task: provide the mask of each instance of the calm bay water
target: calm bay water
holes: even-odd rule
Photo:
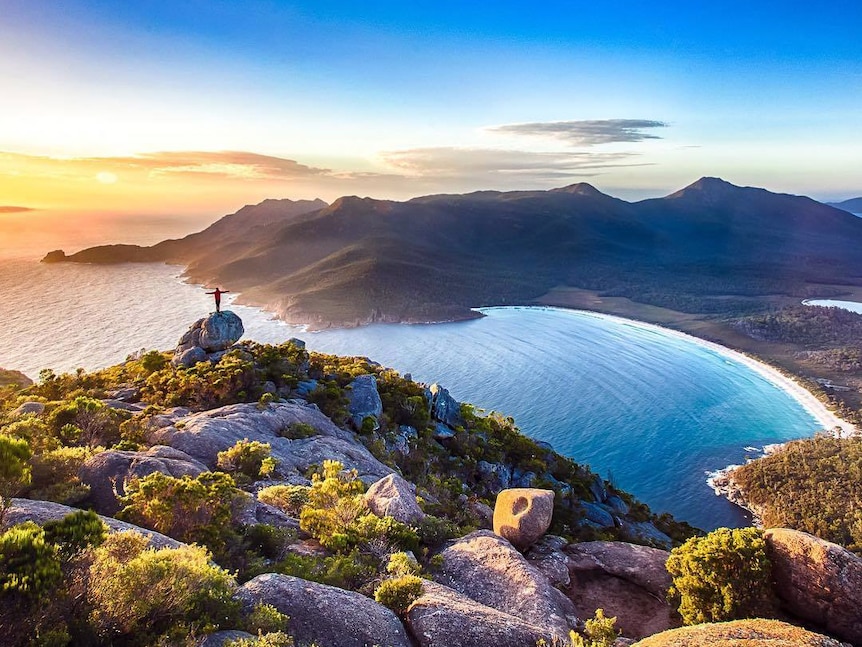
[[[703,528],[747,524],[737,507],[714,495],[705,482],[705,473],[745,460],[745,448],[811,435],[819,425],[796,401],[750,369],[692,341],[646,327],[585,313],[548,308],[497,308],[485,310],[486,318],[467,322],[427,325],[378,325],[357,329],[308,333],[274,320],[259,309],[231,306],[243,320],[248,338],[275,343],[297,335],[313,349],[332,353],[367,356],[422,381],[443,383],[457,399],[513,416],[523,432],[553,445],[556,450],[586,464],[659,511],[666,511]],[[79,367],[92,369],[117,363],[138,348],[171,348],[189,324],[212,309],[210,299],[201,288],[179,282],[180,268],[161,265],[131,264],[111,267],[0,260],[0,367],[20,369],[34,378],[46,366],[62,372]]]

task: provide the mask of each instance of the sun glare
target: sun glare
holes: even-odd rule
[[[113,184],[117,182],[118,178],[114,173],[108,172],[99,172],[96,176],[97,181],[103,184]]]

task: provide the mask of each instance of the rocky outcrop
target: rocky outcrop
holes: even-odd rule
[[[617,627],[626,637],[640,638],[678,626],[671,607],[665,599],[672,581],[664,565],[670,553],[663,550],[621,542],[595,541],[567,545],[563,550],[571,583],[563,589],[580,612],[586,616],[592,616],[596,609],[602,608],[608,617],[617,616]]]
[[[361,430],[366,417],[373,419],[373,430],[379,429],[379,420],[383,412],[382,402],[377,389],[377,381],[376,376],[368,374],[356,377],[349,385],[348,398],[348,408],[351,423],[355,429]]]
[[[776,620],[752,619],[710,624],[703,624],[675,629],[657,634],[635,643],[633,647],[737,647],[741,645],[745,647],[843,647],[841,643],[831,638]]]
[[[798,617],[816,624],[832,635],[858,645],[862,645],[862,558],[837,545],[802,532],[786,529],[769,529],[764,532],[768,555],[772,563],[775,591],[788,611]]]
[[[493,527],[496,534],[504,538],[520,550],[524,550],[543,536],[550,526],[553,514],[554,491],[528,488],[505,489],[498,494],[494,510]]]
[[[431,416],[433,420],[440,422],[451,427],[455,427],[463,424],[464,422],[460,412],[460,403],[455,400],[449,393],[447,389],[435,383],[430,386],[426,391],[426,397],[429,403]]]
[[[220,311],[210,315],[195,322],[180,339],[176,348],[172,362],[174,365],[191,366],[198,362],[219,357],[214,355],[231,347],[240,339],[244,332],[241,319],[231,311]]]
[[[115,515],[121,508],[116,495],[125,495],[124,484],[132,478],[142,478],[154,472],[159,472],[178,478],[187,475],[194,477],[207,470],[207,467],[187,454],[171,447],[163,446],[155,446],[145,451],[125,451],[109,450],[92,456],[80,467],[78,475],[80,480],[91,488],[89,501],[98,512],[108,515]]]
[[[11,417],[19,417],[29,415],[40,415],[44,412],[46,407],[44,403],[38,402],[24,402],[11,412]]]
[[[13,525],[31,521],[41,526],[48,521],[61,519],[69,514],[79,511],[79,509],[52,502],[13,498],[11,507],[7,511],[4,521],[4,526],[8,528]],[[134,531],[146,536],[153,548],[175,548],[184,544],[162,534],[109,517],[100,515],[101,520],[107,524],[111,532]]]
[[[412,485],[399,475],[392,473],[371,485],[364,495],[364,499],[370,510],[379,517],[389,516],[400,522],[410,525],[418,524],[426,517],[419,506]]]
[[[423,594],[409,607],[406,620],[411,632],[421,647],[474,647],[478,645],[491,645],[495,647],[522,647],[536,645],[542,638],[550,644],[552,639],[545,627],[532,624],[512,615],[479,603],[472,599],[449,588],[434,582],[424,582]]]
[[[544,628],[546,632],[566,637],[570,628],[577,620],[574,606],[560,591],[553,587],[545,576],[533,566],[507,541],[488,531],[477,531],[455,541],[440,553],[443,562],[436,580],[479,603],[518,618],[527,623]]]
[[[150,431],[147,438],[150,443],[168,445],[185,452],[211,469],[215,468],[218,454],[243,439],[271,444],[271,454],[277,461],[276,472],[280,478],[296,483],[308,483],[305,474],[309,467],[320,464],[327,459],[339,460],[348,469],[356,469],[364,483],[370,484],[391,473],[392,469],[381,463],[358,441],[353,433],[339,428],[315,407],[300,401],[282,402],[261,407],[256,404],[235,404],[187,416],[175,421],[168,426]],[[296,423],[308,424],[316,430],[317,434],[308,438],[291,439],[281,436]]]
[[[620,536],[634,541],[647,543],[660,548],[669,550],[672,546],[672,539],[665,533],[657,529],[653,523],[648,521],[638,522],[622,519],[620,525]]]
[[[238,596],[248,608],[258,603],[270,604],[290,617],[290,632],[297,644],[337,645],[341,647],[410,647],[410,642],[403,626],[393,612],[361,594],[284,575],[274,574],[265,574],[254,578],[240,587]]]

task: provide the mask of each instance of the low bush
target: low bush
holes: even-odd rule
[[[270,456],[271,450],[271,444],[251,441],[247,438],[236,442],[231,448],[218,453],[217,458],[217,465],[219,469],[247,481],[251,481],[270,476],[276,467],[276,460]]]
[[[27,522],[15,526],[0,535],[0,594],[3,598],[9,595],[19,598],[37,598],[49,595],[62,578],[61,563],[56,546],[46,539],[44,530],[32,522]]]
[[[261,489],[257,494],[258,499],[266,504],[274,506],[292,517],[299,517],[303,507],[309,503],[309,493],[310,489],[308,486],[292,485],[275,485]]]
[[[423,580],[415,575],[403,575],[397,578],[386,580],[376,589],[374,597],[376,601],[399,615],[405,613],[407,609],[422,593]]]
[[[238,618],[239,604],[232,598],[236,585],[229,573],[211,562],[211,555],[206,549],[194,545],[155,550],[147,547],[147,540],[135,531],[113,534],[95,551],[90,572],[89,599],[93,606],[93,620],[103,635],[124,634],[137,644],[148,644],[161,637],[178,640],[192,633],[211,631],[222,626],[233,627]]]
[[[758,617],[770,617],[774,612],[775,605],[771,584],[771,564],[766,554],[762,531],[756,528],[731,529],[720,528],[702,537],[694,537],[672,551],[667,561],[667,569],[673,579],[668,598],[676,605],[685,625]]]

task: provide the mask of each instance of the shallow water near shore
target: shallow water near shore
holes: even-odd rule
[[[593,469],[650,505],[656,512],[667,511],[702,528],[748,525],[741,510],[719,497],[706,485],[706,473],[746,460],[746,446],[758,446],[811,435],[819,425],[793,398],[753,370],[697,342],[655,328],[581,312],[550,308],[491,308],[483,319],[447,324],[419,325],[375,325],[357,329],[310,333],[274,320],[256,307],[229,306],[243,319],[247,338],[275,343],[297,335],[313,350],[368,357],[423,381],[443,383],[457,399],[513,417],[523,431]],[[122,361],[128,353],[144,348],[170,349],[189,324],[211,310],[211,302],[202,289],[179,281],[181,268],[147,264],[128,264],[116,266],[46,265],[30,260],[0,261],[0,367],[22,370],[33,378],[45,366],[61,371],[98,368]]]

